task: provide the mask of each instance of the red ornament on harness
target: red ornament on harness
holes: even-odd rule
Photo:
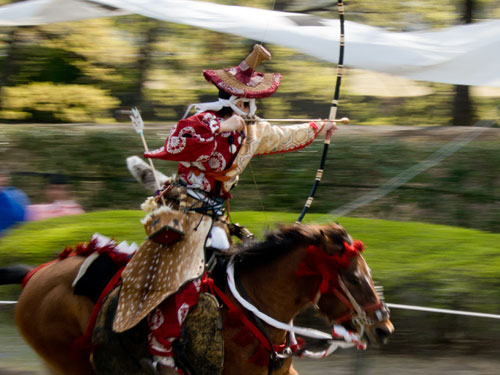
[[[351,259],[360,254],[364,248],[364,244],[360,241],[356,240],[351,245],[344,241],[344,250],[341,255],[338,254],[330,255],[323,250],[320,246],[311,245],[307,248],[304,260],[300,263],[296,272],[297,276],[319,276],[319,289],[322,294],[326,294],[329,290],[334,291],[338,284],[338,273],[340,269],[344,269],[349,267]]]

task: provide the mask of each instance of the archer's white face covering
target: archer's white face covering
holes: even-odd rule
[[[187,110],[182,118],[186,118],[190,111],[194,106],[196,114],[208,111],[218,111],[225,107],[229,107],[237,114],[241,116],[254,116],[256,111],[255,99],[251,99],[243,98],[236,96],[232,95],[229,99],[225,99],[219,98],[218,101],[212,102],[192,104],[188,106]],[[239,101],[248,102],[250,105],[250,109],[248,114],[246,113],[236,106],[236,103]]]

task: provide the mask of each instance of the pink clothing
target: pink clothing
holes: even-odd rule
[[[81,214],[85,212],[81,206],[77,202],[70,200],[65,201],[54,201],[53,203],[45,204],[39,204],[29,205],[27,208],[27,219],[30,221],[35,221],[58,217],[64,216],[71,215]]]

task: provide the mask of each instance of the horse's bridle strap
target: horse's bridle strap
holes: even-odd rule
[[[354,299],[340,278],[339,284],[344,291],[339,290],[338,288],[334,288],[333,292],[336,296],[344,305],[350,309],[350,312],[334,320],[338,323],[344,322],[349,319],[353,315],[353,311],[359,314],[370,312],[384,308],[384,304],[379,301],[372,304],[362,306],[357,303]]]

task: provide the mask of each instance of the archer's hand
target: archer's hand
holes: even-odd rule
[[[231,117],[226,120],[222,121],[219,130],[220,133],[225,132],[237,131],[241,131],[245,129],[245,120],[240,116],[234,113]]]
[[[333,132],[338,129],[338,128],[335,121],[323,120],[318,120],[317,123],[321,129],[320,134],[324,135],[325,134],[329,131],[331,130],[333,134]],[[324,127],[323,125],[324,123]]]

